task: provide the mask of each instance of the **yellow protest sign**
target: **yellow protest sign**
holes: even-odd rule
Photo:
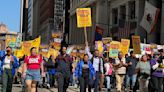
[[[81,28],[82,27],[88,27],[92,26],[91,15],[91,8],[77,8],[76,12],[77,16],[77,27]]]
[[[128,39],[121,39],[121,50],[124,55],[127,54],[128,54],[128,52],[130,44],[130,40]]]
[[[22,42],[22,48],[24,55],[30,55],[30,50],[32,46],[32,41],[26,41]]]
[[[109,51],[110,47],[110,42],[112,42],[112,37],[105,37],[107,38],[102,38],[102,41],[105,46],[105,51]]]
[[[140,36],[132,36],[132,41],[134,52],[134,54],[141,54],[141,50],[140,41]]]
[[[101,53],[103,53],[104,48],[103,47],[103,42],[101,41],[95,41],[95,48]]]
[[[14,53],[17,58],[20,58],[24,56],[22,55],[24,55],[22,50],[21,49],[19,50],[20,49],[16,49]]]
[[[32,41],[32,47],[36,47],[38,52],[41,41],[41,37],[39,35],[39,37],[33,40]]]
[[[50,56],[51,55],[55,56],[54,57],[55,59],[58,55],[58,53],[59,51],[52,48],[50,48],[47,55],[48,59]]]

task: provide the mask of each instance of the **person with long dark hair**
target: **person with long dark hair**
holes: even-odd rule
[[[49,76],[49,81],[50,87],[53,87],[55,82],[55,71],[56,73],[55,66],[55,59],[53,55],[51,55],[48,60],[48,62],[46,62],[45,66]]]
[[[92,81],[95,79],[95,71],[91,62],[90,60],[89,62],[89,58],[87,54],[85,54],[84,57],[84,59],[80,61],[77,65],[75,72],[75,77],[79,79],[80,85],[80,92],[86,92],[87,85],[88,86],[92,84],[88,83]],[[91,92],[91,89],[88,89],[89,92]]]
[[[37,54],[37,50],[36,47],[32,47],[30,51],[31,55],[26,57],[24,61],[23,72],[22,77],[25,78],[26,82],[25,80],[26,84],[26,92],[36,92],[36,86],[37,82],[39,82],[41,78],[41,74],[43,77],[44,73],[43,68],[42,58],[41,56]],[[41,72],[40,70],[41,68]]]

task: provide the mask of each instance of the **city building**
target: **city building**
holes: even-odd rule
[[[93,45],[94,41],[94,35],[96,28],[96,26],[98,26],[103,29],[103,37],[105,37],[109,36],[109,32],[108,21],[109,23],[108,14],[108,0],[71,0],[70,3],[70,23],[69,36],[68,41],[69,39],[69,44],[83,44],[85,43],[84,34],[83,28],[77,28],[76,10],[78,8],[90,7],[91,9],[92,25],[92,26],[87,28],[87,31],[88,41],[90,45]]]
[[[164,0],[109,0],[109,11],[110,19],[109,17],[110,25],[109,23],[110,32],[112,36],[113,37],[119,40],[121,39],[119,38],[132,38],[129,36],[134,35],[139,35],[141,38],[141,42],[146,43],[151,43],[164,44],[163,40],[164,40],[163,36],[164,36],[162,28],[162,24],[164,23],[161,19],[163,15],[162,14],[162,1],[164,1]],[[145,1],[147,1],[154,6],[160,9],[160,14],[158,18],[156,26],[154,31],[150,34],[145,31],[145,29],[140,26],[140,23],[143,17],[144,13]],[[121,33],[122,30],[119,29],[122,22],[119,20],[123,20],[130,23],[129,33]],[[127,25],[126,27],[128,27]]]
[[[83,28],[77,28],[76,9],[79,8],[86,7],[90,7],[91,9],[92,23],[92,27],[88,27],[87,30],[88,37],[88,41],[92,46],[94,42],[94,41],[96,26],[97,26],[103,29],[103,37],[111,37],[115,40],[121,41],[119,39],[124,38],[131,39],[132,34],[133,35],[139,35],[141,38],[141,42],[150,43],[164,44],[164,26],[162,26],[164,22],[164,8],[163,3],[164,5],[164,0],[71,0],[70,3],[70,23],[69,34],[68,41],[69,39],[69,44],[84,44],[84,33]],[[147,33],[140,25],[140,23],[144,13],[145,1],[147,1],[153,5],[154,6],[160,9],[160,15],[159,15],[155,29],[151,34]],[[124,25],[123,27],[122,29],[122,25]]]
[[[28,0],[28,30],[27,32],[29,35],[27,40],[33,39],[39,36],[40,34],[41,38],[41,43],[44,44],[49,44],[49,43],[51,39],[52,32],[56,32],[61,31],[64,33],[63,29],[64,29],[65,18],[64,13],[65,0]],[[23,36],[26,37],[26,35]]]
[[[30,39],[31,35],[32,36],[33,22],[33,0],[28,0],[28,31],[27,32],[29,35],[28,39]]]
[[[20,23],[20,34],[21,32],[23,36],[23,40],[27,40],[28,38],[28,0],[21,0],[21,12],[20,16],[21,14]]]
[[[5,41],[9,38],[13,38],[12,37],[16,38],[17,37],[17,33],[15,32],[10,32],[5,24],[1,23],[0,26],[0,50],[3,50],[7,47],[6,42],[8,41]]]
[[[48,44],[51,38],[51,35],[54,30],[54,0],[38,0],[40,1],[39,4],[39,10],[40,8],[38,23],[39,21],[39,28],[38,28],[39,30],[37,35],[41,35],[41,38],[42,44]]]

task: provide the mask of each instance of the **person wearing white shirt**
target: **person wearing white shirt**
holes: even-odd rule
[[[86,47],[86,51],[89,56],[89,58],[91,61],[96,72],[96,78],[94,84],[94,92],[99,92],[97,91],[101,90],[102,87],[104,82],[104,63],[103,59],[100,54],[98,50],[96,50],[94,51],[94,55],[91,54],[89,50],[89,47]],[[99,84],[99,80],[100,82],[100,87]]]

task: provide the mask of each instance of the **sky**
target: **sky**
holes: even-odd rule
[[[8,28],[10,32],[11,31],[18,32],[20,28],[20,1],[22,0],[0,0],[0,23],[4,23]]]

